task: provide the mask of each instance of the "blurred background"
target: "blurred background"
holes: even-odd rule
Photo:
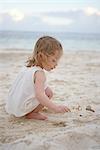
[[[35,43],[38,38],[45,35],[53,36],[59,40],[60,40],[64,48],[64,51],[99,51],[100,49],[100,1],[98,0],[0,0],[0,51],[28,51],[32,50]]]

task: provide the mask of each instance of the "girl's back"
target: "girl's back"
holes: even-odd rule
[[[39,103],[36,99],[35,101],[34,85],[34,73],[38,70],[43,70],[39,67],[35,67],[35,66],[33,67],[23,67],[23,68],[19,73],[10,90],[9,93],[8,100],[7,98],[6,110],[8,113],[13,114],[16,116],[24,116],[22,115],[26,114],[26,110],[27,112],[29,111],[28,108],[32,107],[33,110],[34,104],[34,103],[38,105]],[[32,103],[32,99],[34,99],[33,101],[33,105]]]

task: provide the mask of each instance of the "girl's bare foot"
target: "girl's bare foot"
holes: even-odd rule
[[[42,120],[46,120],[48,118],[40,113],[30,112],[32,113],[27,114],[26,117],[28,119],[33,119]]]

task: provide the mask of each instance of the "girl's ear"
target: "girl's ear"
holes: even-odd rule
[[[37,57],[38,62],[42,63],[44,60],[44,54],[42,52],[38,52]]]
[[[48,62],[48,58],[47,57],[43,52],[39,52],[37,55],[37,60],[39,64],[43,67],[43,64]]]
[[[38,52],[37,56],[39,57],[37,58],[42,58],[43,57],[43,53],[42,52]]]

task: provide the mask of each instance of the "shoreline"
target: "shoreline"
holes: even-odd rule
[[[5,49],[0,49],[0,53],[7,53],[5,54],[10,53],[27,53],[25,54],[29,53],[29,54],[33,52],[33,50],[27,49],[7,49],[9,50]],[[79,53],[77,52],[82,53],[100,53],[100,51],[98,50],[64,50],[64,52],[63,50],[64,54],[69,53],[75,53],[73,52]]]

